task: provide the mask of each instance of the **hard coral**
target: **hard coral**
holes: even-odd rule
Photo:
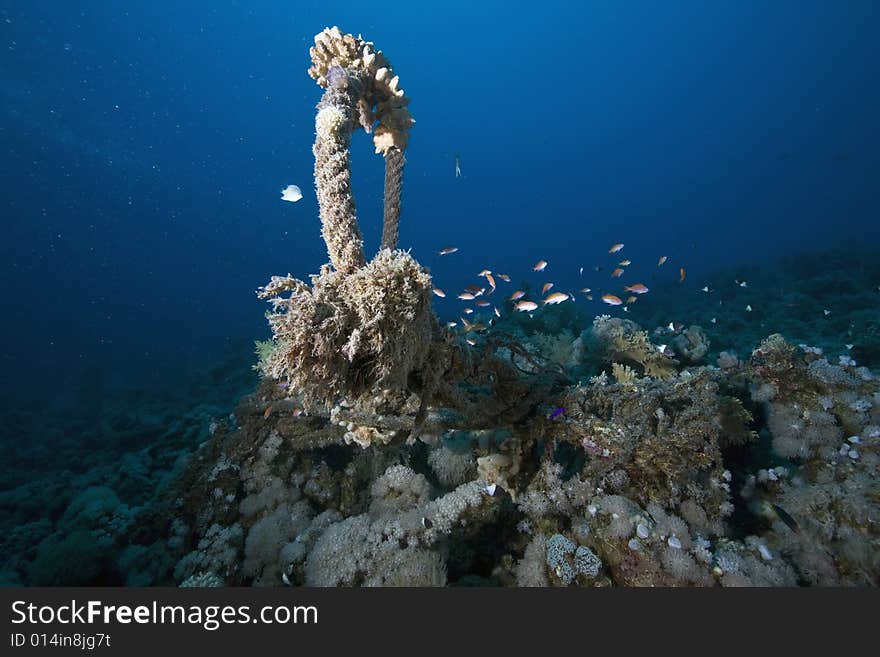
[[[651,343],[646,332],[641,330],[633,321],[604,315],[595,318],[592,329],[592,337],[598,344],[605,361],[610,363],[617,362],[626,365],[639,364],[645,376],[663,379],[674,376],[676,362]]]
[[[399,86],[399,76],[395,75],[392,66],[382,52],[376,49],[373,42],[366,41],[361,37],[343,33],[335,26],[324,30],[315,37],[315,46],[310,49],[312,65],[307,72],[323,88],[345,84],[346,71],[363,73],[364,83],[357,104],[360,125],[370,133],[374,123],[378,121],[373,140],[377,153],[388,154],[391,149],[405,150],[409,128],[414,122],[407,109],[409,99]]]

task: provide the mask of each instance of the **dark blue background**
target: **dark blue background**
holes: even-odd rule
[[[484,267],[526,278],[536,259],[549,259],[548,275],[562,290],[583,285],[577,268],[609,263],[609,244],[623,241],[634,267],[654,272],[658,254],[670,255],[670,278],[685,264],[690,274],[830,246],[849,248],[878,242],[879,55],[877,2],[778,2],[639,2],[541,3],[143,2],[2,2],[0,13],[0,120],[3,320],[0,329],[4,395],[53,394],[97,364],[117,383],[165,385],[267,335],[262,304],[252,293],[274,273],[306,277],[326,261],[312,182],[313,114],[321,91],[306,74],[313,35],[329,24],[365,35],[388,55],[400,76],[416,119],[407,153],[401,243],[434,272],[451,297]],[[363,133],[354,142],[354,182],[360,216],[371,254],[379,238],[383,167]],[[306,197],[296,205],[279,201],[281,187],[300,184]],[[451,244],[461,252],[440,259],[434,251]],[[454,178],[454,153],[460,153],[463,178]]]

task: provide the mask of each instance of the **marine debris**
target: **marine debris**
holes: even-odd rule
[[[271,345],[265,349],[260,369],[266,377],[287,383],[300,394],[305,408],[327,414],[335,424],[346,427],[345,440],[365,447],[405,438],[415,439],[421,431],[446,426],[483,426],[498,420],[513,422],[527,414],[547,384],[524,380],[509,358],[503,358],[487,349],[478,354],[465,350],[452,331],[438,320],[430,306],[434,286],[428,272],[407,252],[396,249],[400,210],[401,171],[412,118],[406,108],[408,101],[388,59],[370,43],[332,27],[316,35],[309,73],[324,90],[316,115],[315,177],[323,235],[330,261],[309,283],[288,276],[275,276],[258,294],[273,303],[268,318],[273,334]],[[385,211],[382,244],[378,254],[367,263],[350,183],[350,148],[352,132],[357,126],[372,134],[376,149],[386,160]],[[491,388],[490,400],[463,389],[463,383]],[[457,419],[447,421],[439,409],[454,411]],[[501,335],[492,340],[504,343]]]

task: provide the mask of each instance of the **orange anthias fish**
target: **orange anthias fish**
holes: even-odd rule
[[[433,293],[437,296],[441,298],[445,298],[446,294],[442,289],[438,288],[433,288]]]
[[[568,294],[561,292],[556,292],[551,294],[543,300],[543,303],[553,305],[561,303],[569,299],[570,298]]]
[[[685,281],[686,277],[686,275],[685,268],[681,267],[679,272],[680,276],[679,281],[680,283]]]
[[[479,277],[484,277],[490,274],[491,274],[491,270],[485,269],[478,274]]]
[[[520,300],[515,305],[515,310],[522,312],[530,312],[535,310],[539,307],[536,302],[525,300]]]
[[[510,278],[507,274],[497,274],[498,278],[505,282],[510,282]]]
[[[487,280],[490,286],[490,293],[496,289],[496,284],[494,278],[491,273],[487,273],[485,277]]]
[[[554,286],[554,283],[550,282],[546,283],[542,286],[542,294],[546,293],[549,290]]]
[[[613,306],[622,305],[623,301],[618,297],[614,295],[610,294],[603,294],[602,297],[602,301],[608,304]]]
[[[458,251],[458,247],[452,246],[448,247],[446,247],[438,251],[438,255],[446,255],[454,253]]]
[[[631,292],[635,294],[643,294],[648,292],[649,288],[643,284],[639,283],[633,285],[627,286],[623,289],[626,291]]]
[[[273,410],[273,405],[270,404],[265,410],[263,414],[263,419],[267,419]]]
[[[667,260],[667,256],[661,256],[658,261],[657,265],[658,267],[663,265]]]
[[[615,244],[610,248],[608,252],[610,253],[614,253],[618,252],[624,247],[624,243],[618,243],[616,244]]]
[[[475,295],[471,293],[467,292],[461,294],[459,294],[457,298],[461,300],[465,300],[469,301],[475,299]]]
[[[512,301],[516,301],[520,299],[525,296],[525,292],[521,290],[517,290],[510,296],[509,300]]]
[[[629,296],[626,300],[626,304],[630,304],[634,303],[638,300],[637,296],[631,295],[633,296]]]
[[[481,288],[476,286],[470,285],[465,288],[465,291],[475,296],[480,296],[484,290]]]
[[[548,264],[547,261],[543,260],[539,260],[533,267],[533,271],[539,272],[544,271],[544,270]]]
[[[617,268],[612,272],[611,277],[613,278],[620,277],[624,272],[625,271],[621,268]]]
[[[484,300],[479,300],[475,301],[475,305],[479,307],[487,307],[492,304],[491,303],[490,301],[483,299]]]

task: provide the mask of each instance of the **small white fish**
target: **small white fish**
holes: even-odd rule
[[[624,312],[629,312],[628,306],[624,305],[622,308]]]
[[[823,310],[824,316],[827,316],[831,314],[831,311],[827,309],[825,309]]]
[[[490,484],[485,487],[485,492],[490,496],[494,496],[497,486],[494,482],[493,484]]]
[[[432,290],[435,295],[441,298],[446,298],[446,293],[441,289],[439,288],[435,288]]]
[[[675,327],[673,322],[670,322],[667,327],[668,329],[669,330],[674,332],[675,331]]]
[[[743,281],[737,281],[737,283],[740,287],[745,288],[747,287],[747,283],[744,279]]]
[[[291,202],[296,202],[302,199],[303,195],[299,187],[295,185],[289,185],[282,190],[281,191],[281,200]]]
[[[747,305],[745,309],[748,312],[752,312],[753,309],[752,308],[750,305]]]
[[[658,345],[658,351],[663,354],[665,354],[667,347],[667,345],[665,344],[660,344],[662,345]]]
[[[700,290],[706,293],[710,292],[710,290],[708,286],[705,286]]]
[[[494,312],[496,316],[500,318],[501,316],[501,314],[497,307],[493,307]]]
[[[581,267],[579,269],[579,275],[583,276],[583,271],[584,269],[585,268]]]
[[[854,344],[846,344],[845,346],[847,350],[851,350],[854,346]]]
[[[440,255],[446,255],[454,253],[458,251],[458,247],[453,246],[449,246],[444,248],[437,252],[439,256]]]
[[[714,324],[715,324],[717,320],[716,319],[714,316],[713,318],[711,318],[710,322]]]
[[[453,328],[457,326],[457,322],[453,321],[450,321],[446,324],[448,328]]]

